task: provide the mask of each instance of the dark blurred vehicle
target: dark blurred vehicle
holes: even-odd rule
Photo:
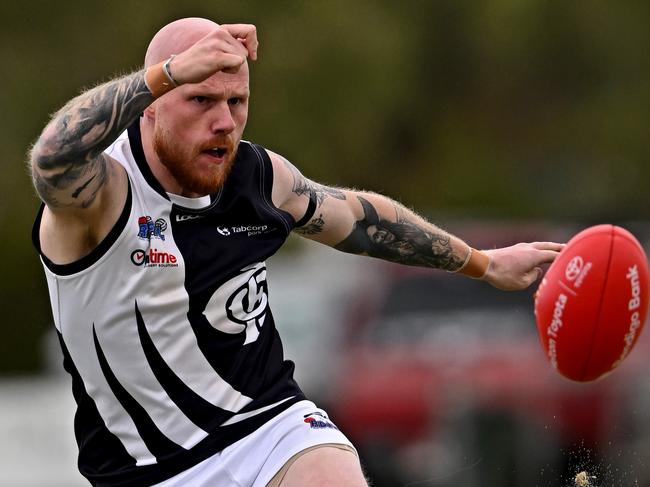
[[[608,450],[624,433],[636,383],[646,375],[650,361],[650,348],[643,335],[629,358],[613,374],[595,383],[581,384],[564,379],[552,369],[540,345],[533,313],[534,290],[506,293],[476,280],[436,271],[377,263],[379,286],[365,289],[354,297],[348,318],[346,343],[339,356],[342,371],[334,388],[337,401],[330,407],[333,418],[359,448],[375,486],[398,485],[473,486],[565,485],[573,467],[585,460],[567,452],[572,448],[582,448],[594,463],[601,462]]]

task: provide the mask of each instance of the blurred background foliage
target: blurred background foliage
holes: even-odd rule
[[[309,177],[325,183],[371,189],[391,195],[436,221],[458,219],[618,221],[648,219],[650,212],[645,184],[650,178],[647,131],[650,117],[650,65],[646,59],[650,38],[650,3],[644,0],[572,2],[556,0],[459,0],[261,1],[149,0],[100,2],[72,0],[61,2],[27,0],[0,3],[0,56],[3,88],[0,92],[2,167],[0,210],[0,252],[6,277],[0,284],[2,310],[0,372],[13,373],[38,369],[38,339],[51,322],[44,276],[28,237],[38,203],[25,167],[25,153],[52,113],[83,88],[139,68],[149,39],[164,23],[183,16],[204,16],[220,22],[253,22],[259,27],[260,59],[252,68],[252,105],[246,137],[288,156]]]

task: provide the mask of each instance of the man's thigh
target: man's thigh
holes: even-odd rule
[[[353,451],[333,446],[323,446],[321,447],[313,448],[299,456],[289,467],[279,485],[281,487],[338,487],[342,486],[351,487],[367,487],[368,485],[363,474],[358,457]]]

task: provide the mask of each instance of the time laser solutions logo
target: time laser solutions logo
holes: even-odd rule
[[[150,248],[149,250],[137,249],[132,252],[130,258],[132,263],[137,266],[154,267],[177,267],[178,265],[176,256],[173,253],[160,251],[154,248]]]
[[[173,253],[155,248],[146,249],[137,249],[131,252],[130,257],[131,262],[136,266],[153,267],[178,267],[177,257]],[[167,229],[167,223],[165,219],[159,218],[154,221],[151,216],[146,215],[138,218],[138,230],[137,237],[141,240],[145,240],[150,243],[154,239],[159,240],[163,246],[165,241],[165,236],[163,232]]]

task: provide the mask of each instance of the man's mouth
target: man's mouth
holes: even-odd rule
[[[228,153],[228,148],[224,147],[213,147],[215,148],[210,148],[203,151],[203,153],[204,153],[214,158],[219,160],[223,160]]]
[[[223,157],[227,153],[227,149],[225,148],[213,148],[206,151],[209,153],[216,156],[217,157]]]

